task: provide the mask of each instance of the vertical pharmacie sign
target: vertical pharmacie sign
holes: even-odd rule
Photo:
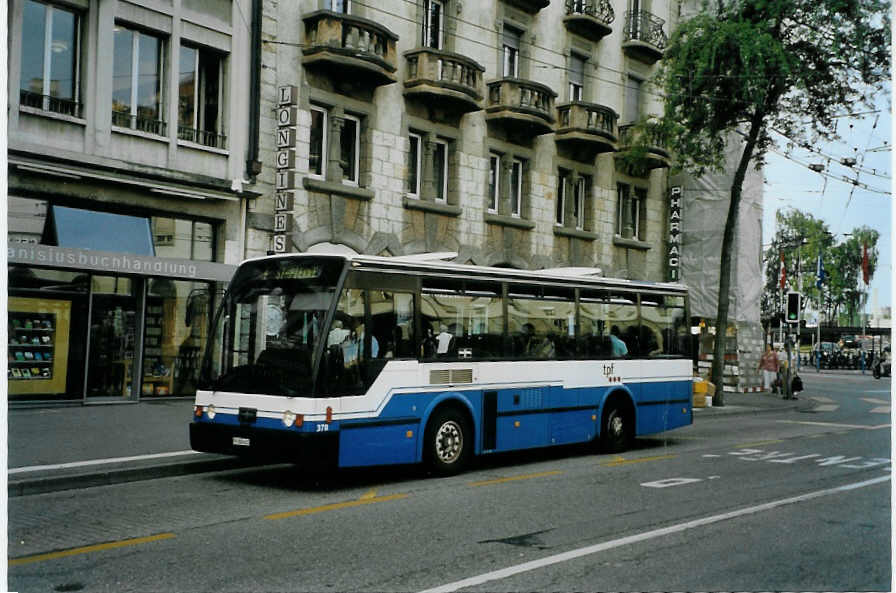
[[[676,282],[680,281],[681,256],[682,234],[682,186],[673,186],[670,188],[669,205],[669,229],[667,255],[668,273],[667,278],[669,281]]]
[[[296,86],[289,85],[278,87],[276,171],[274,202],[275,206],[272,250],[276,253],[283,253],[287,251],[288,235],[292,230],[292,215],[295,185],[295,158],[298,90]]]

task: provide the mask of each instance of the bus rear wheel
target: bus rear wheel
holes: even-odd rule
[[[461,413],[452,408],[443,408],[435,413],[428,423],[425,435],[425,452],[427,464],[436,473],[440,475],[452,475],[463,471],[468,463],[472,446],[472,432],[466,419]]]
[[[618,453],[627,449],[631,443],[633,427],[631,418],[619,404],[611,404],[604,416],[601,438],[601,447],[604,452],[613,453]]]

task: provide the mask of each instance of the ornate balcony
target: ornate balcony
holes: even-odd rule
[[[396,81],[396,44],[398,37],[389,30],[378,23],[356,16],[324,10],[310,13],[302,19],[305,25],[305,44],[303,48],[303,63],[307,67],[319,67],[335,76],[350,80],[362,80],[375,87]]]
[[[567,143],[572,146],[584,148],[596,154],[606,152],[615,151],[617,142],[617,123],[618,115],[610,107],[578,101],[557,106],[558,117],[556,135],[556,143]]]
[[[622,50],[631,57],[650,64],[654,63],[662,57],[667,43],[667,36],[663,28],[665,21],[646,11],[638,11],[634,12],[628,11],[626,15],[626,20]]]
[[[486,121],[499,123],[511,130],[534,136],[553,131],[554,118],[552,114],[554,110],[554,101],[556,94],[547,86],[531,81],[508,77],[488,83],[488,95],[486,111]]]
[[[568,30],[596,42],[613,31],[611,25],[615,19],[615,14],[609,0],[566,0],[566,11],[567,15],[564,19],[564,24]]]
[[[431,48],[418,48],[404,54],[407,61],[407,77],[405,81],[405,95],[434,100],[458,112],[464,113],[481,109],[484,68],[473,60],[461,55]]]
[[[550,4],[550,0],[504,0],[508,4],[514,6],[530,14],[535,14]]]
[[[642,127],[631,125],[619,126],[619,152],[627,151],[637,146],[644,149],[643,154],[639,154],[638,158],[645,169],[664,168],[670,166],[670,155],[666,147],[665,141],[658,127],[649,123]]]

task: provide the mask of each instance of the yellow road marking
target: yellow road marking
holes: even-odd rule
[[[152,542],[176,537],[174,533],[163,533],[157,535],[92,545],[54,552],[17,558],[9,559],[8,566],[16,566],[36,562],[66,557],[81,554],[118,548]]]
[[[477,482],[470,483],[469,485],[474,487],[498,484],[509,482],[549,476],[558,475],[563,473],[562,471],[557,470],[538,473],[521,475]]]
[[[747,448],[759,446],[763,445],[780,443],[784,441],[779,439],[777,440],[770,440],[766,441],[735,445],[736,448]]]
[[[375,498],[376,496],[377,489],[373,488],[374,489],[371,489],[360,497],[360,500],[367,500]]]
[[[335,503],[326,505],[273,514],[263,517],[269,520],[274,520],[291,517],[308,515],[358,506],[407,498],[409,494],[397,494],[379,497],[363,498],[358,500],[339,503]]]
[[[618,458],[612,461],[602,464],[604,466],[611,467],[629,464],[639,463],[660,460],[669,459],[677,457],[676,455],[665,455],[663,456],[650,457],[627,460],[623,458]]]

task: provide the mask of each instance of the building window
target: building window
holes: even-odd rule
[[[113,82],[113,108],[112,121],[113,125],[165,136],[165,123],[162,119],[161,100],[163,74],[162,51],[163,42],[161,38],[117,24],[114,30]]]
[[[422,175],[422,165],[421,152],[422,138],[419,134],[409,133],[409,140],[408,167],[408,193],[413,196],[419,198],[420,196],[420,186]]]
[[[522,190],[523,162],[515,158],[512,162],[510,180],[511,215],[515,217],[522,217]]]
[[[314,177],[325,178],[327,151],[326,140],[327,112],[323,109],[313,106],[310,108],[311,118],[310,136],[309,145],[309,174]]]
[[[349,115],[344,115],[340,141],[340,162],[342,170],[342,181],[349,184],[357,185],[359,181],[360,127],[360,122],[359,118]]]
[[[488,195],[489,201],[487,210],[490,212],[496,213],[498,209],[500,186],[500,156],[491,152],[489,160],[489,180]]]
[[[640,118],[642,110],[642,81],[636,77],[628,76],[625,92],[624,119],[624,123],[631,123],[636,122]]]
[[[617,183],[618,205],[617,234],[624,238],[633,238],[643,240],[644,232],[643,223],[643,211],[646,207],[646,188],[633,187],[627,184]]]
[[[569,181],[569,172],[565,170],[561,169],[559,173],[559,179],[558,183],[556,207],[555,223],[559,226],[563,226],[565,222],[566,192],[567,185]]]
[[[351,0],[330,0],[330,7],[332,11],[340,13],[349,14],[351,9]]]
[[[448,144],[440,140],[434,141],[433,154],[433,178],[436,201],[447,202],[448,170]]]
[[[226,137],[221,133],[221,111],[223,92],[223,60],[221,55],[211,51],[185,46],[180,47],[178,105],[178,138],[216,148],[226,148]]]
[[[581,101],[583,96],[584,82],[585,60],[577,55],[573,54],[570,59],[569,84],[569,99],[571,102],[576,101]]]
[[[27,0],[23,8],[22,53],[20,85],[20,105],[64,114],[80,118],[82,106],[79,101],[80,19],[77,13],[63,8]]]
[[[444,3],[440,0],[424,0],[424,15],[423,46],[436,49],[443,49],[444,37]]]
[[[573,190],[573,215],[577,230],[585,230],[585,225],[586,201],[587,190],[590,184],[588,178],[584,176],[579,176],[576,180]]]
[[[519,57],[521,42],[522,32],[509,26],[505,25],[503,31],[503,77],[519,77]]]

